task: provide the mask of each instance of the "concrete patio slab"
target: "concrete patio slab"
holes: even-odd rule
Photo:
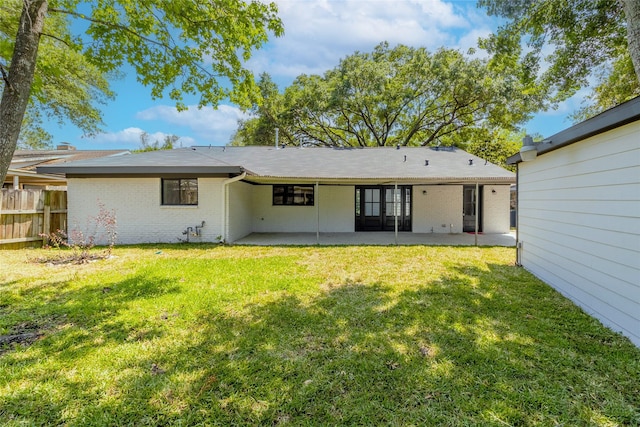
[[[471,233],[448,234],[399,232],[396,243],[395,232],[354,232],[352,233],[320,233],[319,237],[314,233],[253,233],[234,242],[235,245],[277,246],[288,245],[304,246],[319,245],[407,245],[434,245],[457,246],[475,246],[475,235]],[[515,232],[504,234],[479,234],[477,241],[478,246],[500,246],[511,247],[516,245]]]

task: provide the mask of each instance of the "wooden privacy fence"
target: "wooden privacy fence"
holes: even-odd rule
[[[35,190],[13,190],[1,189],[0,194],[0,249],[10,249],[31,246],[39,246],[47,240],[41,236],[60,230],[66,230],[67,214],[67,191]]]

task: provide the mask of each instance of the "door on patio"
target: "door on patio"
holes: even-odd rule
[[[480,185],[478,191],[480,194],[476,194],[476,186],[463,186],[463,232],[475,232],[476,214],[479,213],[478,220],[478,231],[482,232],[482,217],[481,213],[482,211],[481,204],[483,189]]]
[[[399,231],[411,231],[411,198],[412,186],[398,186],[396,191],[394,191],[394,186],[358,186],[355,190],[355,231],[395,231],[395,224],[394,205],[397,218]]]

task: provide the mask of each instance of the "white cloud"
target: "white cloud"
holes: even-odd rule
[[[102,133],[90,138],[85,138],[91,142],[91,147],[96,148],[112,148],[135,149],[140,148],[141,144],[140,135],[145,132],[149,135],[149,141],[162,143],[166,137],[172,135],[171,133],[159,132],[149,132],[137,127],[131,127],[118,131]],[[192,137],[181,137],[177,145],[188,146],[194,145],[195,141]]]
[[[404,44],[417,47],[422,46],[434,50],[442,46],[454,46],[457,42],[459,33],[463,33],[472,28],[472,24],[457,5],[439,0],[398,0],[394,1],[330,0],[277,0],[280,15],[285,27],[285,35],[281,38],[273,38],[266,48],[255,53],[248,66],[257,73],[268,72],[277,80],[292,79],[301,74],[320,74],[336,66],[340,59],[357,51],[370,51],[381,42],[386,41],[391,45]]]
[[[205,107],[201,109],[194,105],[190,106],[184,111],[178,111],[175,107],[164,105],[158,105],[136,113],[136,118],[140,120],[151,121],[159,121],[176,129],[175,135],[181,135],[181,129],[187,128],[187,133],[194,133],[197,137],[198,143],[206,143],[219,145],[223,145],[227,143],[231,134],[237,129],[238,120],[248,117],[239,108],[227,105],[221,105],[216,109],[209,107]]]

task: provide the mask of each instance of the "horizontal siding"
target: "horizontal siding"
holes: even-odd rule
[[[604,324],[616,332],[620,332],[629,337],[636,345],[640,345],[640,320],[637,315],[640,311],[640,305],[637,300],[630,300],[622,297],[618,294],[604,290],[600,283],[585,275],[575,273],[582,270],[581,268],[573,269],[568,265],[558,260],[554,263],[550,263],[550,258],[537,256],[535,251],[529,251],[523,262],[526,262],[527,269],[539,278],[547,283],[552,284],[555,289],[578,305],[587,313],[597,318]]]
[[[530,186],[531,191],[545,191],[546,189],[557,190],[563,190],[600,187],[612,187],[620,185],[628,185],[637,183],[637,178],[640,173],[640,166],[634,167],[614,167],[608,170],[594,171],[590,175],[582,174],[578,174],[573,170],[567,168],[567,172],[572,174],[563,176],[551,175],[549,171],[542,172],[534,181],[534,177],[528,176],[526,180],[521,180],[519,184]]]
[[[574,237],[567,234],[546,232],[541,229],[532,229],[536,234],[532,235],[523,233],[522,240],[526,245],[525,252],[544,253],[539,256],[549,257],[549,264],[557,265],[564,269],[578,269],[583,272],[587,272],[590,279],[608,286],[605,288],[631,298],[634,292],[638,292],[638,270],[628,265],[635,262],[634,251],[629,249],[607,246]]]
[[[536,160],[519,164],[519,239],[522,245],[522,264],[530,271],[560,291],[608,326],[629,336],[640,347],[640,144],[640,123],[636,122],[540,156]]]
[[[571,200],[568,193],[567,198],[563,200],[546,200],[542,199],[529,201],[528,200],[520,201],[519,205],[522,210],[529,209],[550,212],[550,213],[557,212],[582,213],[592,215],[598,215],[604,217],[610,217],[613,220],[620,217],[636,217],[640,209],[640,201],[629,201],[631,200],[619,201],[585,200]],[[606,218],[601,219],[606,222]]]

